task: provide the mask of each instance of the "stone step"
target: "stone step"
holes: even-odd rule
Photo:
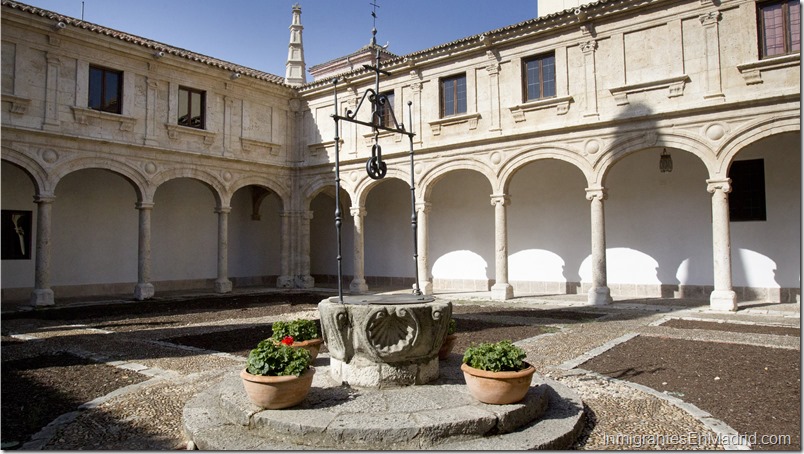
[[[458,383],[452,370],[433,384],[386,389],[359,389],[339,385],[330,378],[327,366],[319,366],[310,393],[301,405],[281,410],[262,410],[249,402],[235,369],[221,381],[193,398],[184,409],[184,430],[199,449],[230,450],[264,449],[268,450],[289,449],[401,449],[486,449],[495,450],[544,448],[555,449],[570,447],[583,425],[583,404],[578,396],[566,387],[549,379],[535,375],[530,391],[521,403],[510,405],[489,405],[478,402],[470,396],[464,384]]]

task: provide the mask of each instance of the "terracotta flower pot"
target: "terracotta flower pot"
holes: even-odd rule
[[[445,339],[438,353],[439,360],[447,359],[453,348],[457,339],[457,334],[449,334]]]
[[[315,360],[318,354],[323,343],[323,338],[310,339],[312,340],[302,341],[298,342],[294,341],[290,346],[296,348],[304,348],[310,352],[311,356],[311,362]]]
[[[256,405],[266,409],[280,409],[294,406],[302,402],[309,392],[316,368],[310,367],[300,376],[291,375],[287,376],[274,376],[252,375],[245,369],[240,372],[246,393],[251,401]]]
[[[535,369],[532,365],[525,363],[526,368],[519,371],[490,372],[474,368],[463,362],[461,367],[470,394],[479,401],[489,404],[510,404],[518,402],[527,394]]]
[[[311,363],[315,360],[318,354],[323,343],[323,338],[318,338],[305,341],[295,341],[291,344],[285,344],[294,348],[302,348],[307,349],[311,356]],[[279,341],[273,341],[278,344],[282,342]]]

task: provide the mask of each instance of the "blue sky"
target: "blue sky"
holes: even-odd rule
[[[292,5],[298,2],[302,8],[303,40],[307,67],[351,53],[370,42],[372,23],[370,0],[82,0],[22,0],[22,2],[80,19],[83,5],[84,20],[181,48],[284,77]],[[379,5],[377,24],[379,44],[390,43],[389,51],[402,55],[534,18],[537,14],[537,0],[376,0]]]

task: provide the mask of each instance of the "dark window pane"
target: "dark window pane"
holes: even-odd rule
[[[789,12],[788,16],[790,21],[789,29],[791,32],[791,51],[800,51],[801,18],[800,5],[800,1],[792,1],[788,3],[789,8]]]
[[[454,96],[455,92],[455,80],[445,80],[443,89],[444,101],[443,100],[444,107],[444,116],[453,115],[455,114],[455,110],[454,106],[455,100]]]
[[[189,92],[183,89],[179,89],[179,113],[178,124],[184,126],[189,126],[189,106]]]
[[[457,109],[456,113],[466,113],[467,109],[467,104],[466,81],[465,77],[461,77],[457,79],[456,84]]]
[[[756,160],[737,161],[733,163],[729,171],[732,190],[729,196],[730,220],[734,222],[766,220],[765,180],[764,175],[764,162],[761,158]]]
[[[555,60],[554,56],[544,57],[542,70],[543,80],[543,97],[551,97],[556,95],[555,82]]]
[[[103,85],[103,72],[96,68],[90,68],[89,79],[89,93],[88,108],[100,110],[102,105]]]
[[[177,122],[179,125],[201,129],[204,129],[205,103],[204,105],[205,96],[205,92],[179,87],[179,96],[178,117]]]
[[[556,96],[555,68],[555,59],[553,54],[535,57],[524,62],[525,83],[525,101],[534,100]]]

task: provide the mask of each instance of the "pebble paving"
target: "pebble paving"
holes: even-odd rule
[[[799,305],[782,305],[776,310],[771,306],[729,314],[708,312],[705,302],[678,300],[623,302],[604,307],[583,307],[576,298],[518,298],[502,303],[479,299],[452,300],[470,312],[473,319],[487,319],[496,323],[505,322],[508,317],[493,314],[493,308],[532,309],[551,309],[591,314],[573,320],[549,319],[558,331],[518,341],[528,354],[528,360],[543,375],[558,381],[579,393],[587,409],[587,426],[574,448],[587,450],[656,449],[722,449],[711,426],[672,400],[628,384],[576,369],[572,366],[583,362],[579,358],[603,350],[613,340],[635,334],[670,336],[700,340],[727,339],[732,342],[800,349],[800,338],[790,336],[789,341],[773,336],[663,327],[662,323],[671,318],[684,316],[697,319],[749,323],[761,323],[800,328]],[[41,339],[59,337],[62,349],[93,356],[98,361],[146,374],[150,379],[114,392],[61,420],[54,414],[54,423],[32,438],[22,449],[64,449],[143,450],[183,449],[189,445],[182,431],[182,409],[187,401],[245,361],[245,357],[200,350],[188,354],[186,348],[159,340],[167,337],[171,325],[138,324],[133,320],[117,326],[90,327],[55,323],[46,330],[33,329],[38,324],[19,319],[16,323],[4,322],[4,332],[13,331],[12,343],[25,342],[25,354],[19,349],[3,349],[3,361],[42,353]],[[262,324],[302,317],[317,318],[317,311],[304,310],[272,317],[242,318],[181,324],[183,329],[196,328],[201,332],[220,326]],[[515,313],[512,321],[545,324],[546,320],[532,320]]]

